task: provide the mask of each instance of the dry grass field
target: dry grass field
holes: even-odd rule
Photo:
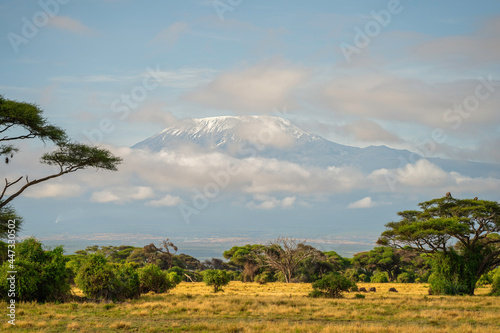
[[[376,287],[378,292],[366,293],[363,299],[355,298],[355,293],[347,293],[343,299],[313,299],[306,296],[311,289],[311,284],[295,284],[273,283],[262,285],[251,283],[231,282],[221,293],[213,294],[210,288],[201,283],[182,283],[167,294],[143,294],[139,299],[117,304],[76,303],[52,304],[21,303],[17,305],[17,320],[14,328],[4,320],[1,327],[3,331],[11,330],[29,332],[64,332],[68,331],[83,332],[500,332],[500,297],[487,297],[488,288],[478,288],[476,296],[428,296],[425,284],[383,284],[359,283],[358,287]],[[395,287],[399,293],[388,293],[389,287]],[[6,310],[6,303],[2,302],[1,307]]]

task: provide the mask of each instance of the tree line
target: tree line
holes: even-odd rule
[[[301,240],[289,237],[280,237],[266,244],[250,244],[233,247],[223,252],[225,260],[217,258],[201,261],[187,254],[177,254],[178,249],[169,238],[157,245],[153,243],[141,247],[127,246],[90,246],[71,255],[64,255],[61,245],[52,250],[44,249],[43,244],[34,238],[28,238],[18,244],[16,262],[17,275],[16,296],[20,301],[59,301],[80,299],[71,293],[73,285],[79,287],[86,297],[80,300],[97,299],[120,300],[139,297],[143,293],[153,292],[160,293],[167,292],[182,281],[189,282],[203,281],[217,292],[231,281],[253,282],[262,284],[274,282],[297,283],[312,283],[314,290],[310,296],[341,297],[343,291],[357,290],[356,282],[382,283],[387,282],[412,283],[426,283],[430,285],[429,294],[471,294],[467,278],[474,280],[473,290],[480,285],[492,284],[491,295],[500,295],[500,268],[493,264],[476,278],[477,263],[486,261],[488,253],[484,247],[494,251],[499,237],[489,234],[483,242],[482,253],[487,256],[481,260],[476,256],[476,261],[469,261],[461,267],[462,260],[471,260],[458,242],[446,252],[418,251],[407,244],[401,247],[382,245],[376,246],[372,250],[358,253],[351,258],[345,258],[333,251],[321,251]],[[6,300],[10,286],[8,280],[9,260],[6,255],[8,243],[0,242],[0,293]],[[383,233],[379,243],[385,243],[388,232],[393,232],[393,224],[388,224],[388,231]]]

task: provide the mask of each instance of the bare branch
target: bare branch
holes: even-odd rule
[[[7,189],[8,188],[13,185],[14,185],[22,179],[24,177],[20,176],[16,181],[9,183],[6,177],[5,180],[6,185],[5,185],[3,190],[0,196],[0,202],[3,197]],[[3,205],[0,205],[0,207],[3,207]]]

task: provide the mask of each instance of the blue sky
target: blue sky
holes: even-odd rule
[[[50,120],[66,129],[75,140],[100,144],[129,156],[125,149],[183,118],[248,114],[281,115],[299,126],[339,143],[361,147],[380,145],[410,150],[427,156],[500,163],[500,112],[500,86],[498,76],[500,66],[500,1],[315,1],[209,0],[147,1],[117,0],[56,0],[22,1],[0,0],[0,92],[6,98],[35,103],[41,106]],[[61,229],[59,215],[82,219],[82,206],[99,213],[91,218],[99,221],[109,214],[110,227],[116,226],[115,216],[127,218],[126,205],[135,207],[138,215],[179,217],[174,205],[153,209],[144,199],[175,203],[186,199],[190,189],[164,185],[161,189],[143,181],[133,162],[128,162],[125,182],[135,187],[137,199],[98,201],[106,190],[111,197],[120,197],[116,184],[88,178],[85,183],[72,176],[18,200],[34,233],[51,229],[55,233],[76,233],[75,228]],[[395,194],[379,191],[363,202],[371,209],[394,212],[443,191],[445,185],[402,199]],[[327,202],[338,201],[337,194],[317,194],[322,199],[301,199],[297,193],[280,193],[281,197],[260,198],[264,202],[297,196],[296,202],[305,204],[297,209],[316,216],[326,224]],[[345,207],[367,197],[353,190],[340,206],[347,208],[338,212],[346,221],[353,210]],[[483,193],[491,199],[498,200],[496,184],[484,178],[468,184],[494,184]],[[38,215],[28,208],[49,205],[51,213],[44,214],[43,223],[29,222]],[[299,211],[276,209],[272,214],[292,218]],[[18,170],[32,170],[27,157],[19,160]],[[222,219],[214,209],[214,215],[204,214],[206,221]],[[242,211],[233,201],[230,211],[239,217]],[[36,152],[39,146],[25,146],[26,154]],[[422,172],[437,172],[433,168],[420,165]],[[380,217],[379,226],[386,222],[389,215]],[[313,212],[306,210],[317,205],[324,207]],[[374,235],[383,228],[373,227]],[[406,193],[416,193],[410,186]]]

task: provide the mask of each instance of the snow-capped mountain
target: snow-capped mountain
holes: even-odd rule
[[[182,120],[147,139],[136,144],[131,148],[144,149],[157,152],[166,149],[178,149],[184,146],[194,146],[205,151],[214,150],[226,153],[234,157],[243,158],[254,156],[287,161],[304,165],[311,165],[320,167],[337,166],[353,166],[365,172],[384,168],[389,169],[400,168],[409,163],[413,163],[424,157],[406,150],[393,149],[385,146],[373,146],[362,148],[343,145],[335,143],[313,133],[301,129],[287,120],[278,117],[268,116],[222,116]],[[454,171],[466,175],[474,177],[500,176],[500,167],[494,164],[449,160],[437,158],[426,158],[446,171]]]
[[[205,150],[216,150],[223,151],[233,156],[242,158],[254,155],[300,163],[311,164],[331,164],[331,156],[341,157],[352,154],[359,149],[334,143],[325,139],[320,136],[301,129],[287,120],[278,117],[268,116],[222,116],[205,118],[183,120],[155,135],[133,146],[133,148],[147,149],[153,151],[159,151],[163,149],[174,149],[188,145],[194,145]]]
[[[221,116],[219,117],[213,117],[183,120],[148,139],[136,144],[133,148],[147,148],[153,151],[158,151],[170,146],[189,143],[198,145],[205,148],[226,148],[232,145],[241,143],[245,141],[268,146],[277,146],[283,148],[287,146],[292,146],[298,143],[313,142],[324,140],[323,138],[303,130],[290,123],[289,121],[281,118],[269,116]]]

